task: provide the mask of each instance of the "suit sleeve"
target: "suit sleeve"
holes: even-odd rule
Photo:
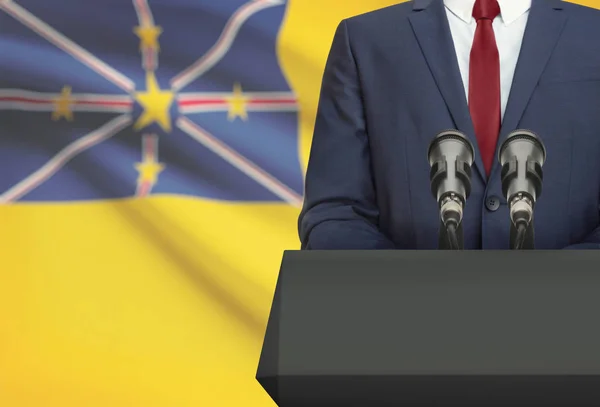
[[[350,45],[347,24],[344,20],[337,28],[324,73],[311,150],[305,183],[305,200],[299,219],[299,234],[303,250],[349,250],[394,249],[394,245],[378,228],[379,211],[375,199],[375,192],[372,178],[369,144],[357,67]]]
[[[564,248],[566,250],[583,250],[600,249],[600,226],[599,226],[582,241],[576,244],[571,245]]]

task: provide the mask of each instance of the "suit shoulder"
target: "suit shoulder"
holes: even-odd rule
[[[367,30],[372,30],[388,24],[402,24],[403,20],[413,11],[413,1],[411,0],[364,13],[345,19],[348,26],[360,31]]]
[[[568,14],[567,31],[576,41],[580,41],[581,46],[589,47],[597,51],[600,46],[600,10],[598,9],[564,1],[560,3],[564,11]]]
[[[575,3],[565,1],[561,1],[561,7],[568,12],[570,16],[578,19],[587,20],[591,22],[595,22],[598,24],[598,28],[600,28],[600,9],[595,8]]]

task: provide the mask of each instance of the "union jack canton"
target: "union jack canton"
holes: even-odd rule
[[[0,0],[0,202],[98,200],[162,194],[195,196],[218,200],[239,201],[283,201],[299,207],[302,200],[302,175],[298,149],[298,122],[297,101],[280,69],[276,49],[276,41],[286,8],[286,0],[107,0],[93,2],[77,0]]]

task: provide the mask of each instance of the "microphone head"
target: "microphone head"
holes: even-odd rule
[[[471,184],[471,168],[474,158],[474,147],[467,137],[462,133],[456,130],[447,130],[438,134],[431,142],[428,149],[428,159],[430,166],[430,171],[431,191],[434,196],[439,202],[446,197],[450,196],[461,200],[463,205],[470,194]]]
[[[431,167],[433,164],[444,156],[460,157],[464,161],[470,166],[472,165],[474,158],[474,147],[466,135],[456,130],[447,130],[438,134],[431,142],[428,149],[428,158]]]
[[[511,207],[516,199],[529,201],[532,207],[541,194],[542,189],[543,173],[542,168],[546,159],[546,149],[541,139],[534,133],[528,130],[519,129],[510,133],[500,147],[498,153],[498,159],[502,167],[501,176],[503,193]]]
[[[534,133],[528,130],[519,129],[510,133],[502,144],[498,152],[498,159],[502,167],[505,164],[514,157],[530,157],[542,167],[546,159],[546,149],[540,138]]]

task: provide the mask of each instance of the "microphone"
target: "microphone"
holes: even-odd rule
[[[441,221],[447,233],[451,249],[457,250],[462,248],[462,243],[458,242],[457,231],[462,220],[464,207],[471,191],[471,168],[474,158],[474,148],[472,144],[464,134],[456,130],[447,130],[438,134],[429,145],[428,156],[430,167],[430,176],[431,190],[438,203]],[[440,241],[442,241],[441,232],[440,229]]]
[[[498,158],[502,167],[501,176],[503,193],[507,200],[513,229],[516,229],[514,249],[522,249],[525,242],[526,234],[532,222],[535,204],[542,191],[543,173],[542,168],[546,158],[546,149],[540,138],[531,131],[519,129],[510,133],[499,149]],[[528,245],[533,249],[533,237]]]

